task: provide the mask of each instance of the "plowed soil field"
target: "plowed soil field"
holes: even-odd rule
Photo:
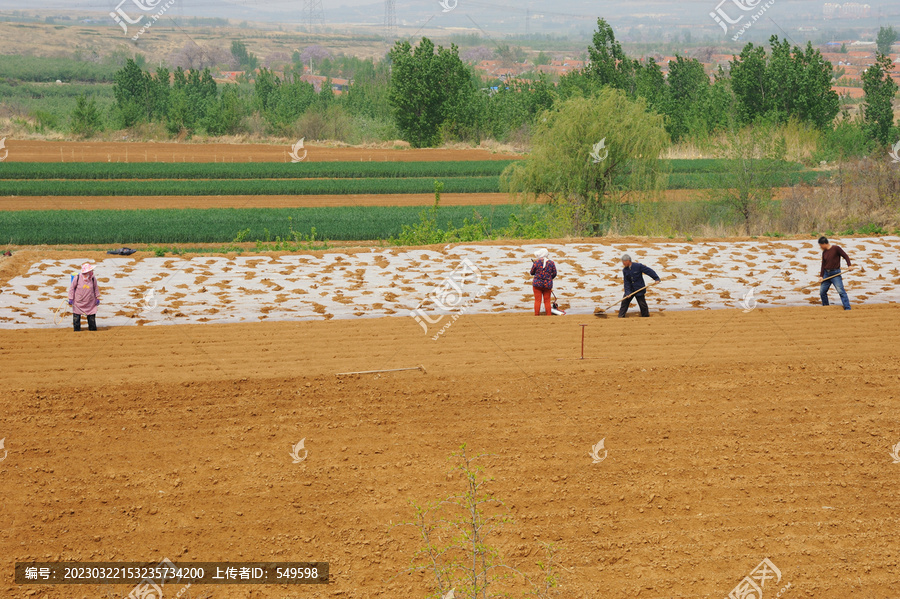
[[[181,596],[197,598],[426,597],[433,575],[404,572],[419,543],[414,528],[395,526],[413,516],[408,501],[427,502],[464,490],[448,459],[464,442],[492,478],[489,487],[515,519],[490,540],[510,566],[536,577],[542,542],[553,543],[559,584],[553,598],[724,598],[767,557],[779,571],[763,587],[768,597],[896,599],[900,594],[900,467],[888,453],[900,440],[900,305],[860,306],[851,311],[810,307],[656,313],[649,319],[537,318],[520,314],[462,316],[435,342],[407,318],[109,328],[76,334],[69,329],[0,330],[0,437],[6,440],[0,464],[0,560],[2,597],[123,598],[131,586],[15,586],[11,581],[13,562],[42,560],[153,561],[321,560],[331,562],[329,586],[194,586]],[[335,373],[419,366],[425,370],[343,376]],[[289,450],[304,438],[307,458],[294,464]],[[606,458],[596,464],[588,452],[602,439]],[[583,362],[580,357],[581,325],[586,324]]]

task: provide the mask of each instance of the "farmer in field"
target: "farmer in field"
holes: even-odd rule
[[[652,278],[655,284],[660,282],[660,278],[655,271],[642,264],[633,262],[629,254],[624,254],[621,259],[623,266],[623,274],[625,299],[622,301],[618,316],[623,319],[626,315],[631,302],[632,298],[636,299],[640,310],[641,317],[649,317],[649,311],[645,296],[646,290],[642,288],[647,287],[643,277],[645,274]]]
[[[849,271],[852,267],[849,257],[841,247],[830,243],[825,236],[818,238],[818,243],[822,251],[822,262],[820,274],[820,296],[823,306],[829,306],[828,291],[832,284],[836,289],[841,300],[844,310],[850,310],[851,308],[848,297],[844,288],[841,275],[841,258],[845,259]]]
[[[555,263],[549,259],[549,253],[547,249],[541,248],[534,252],[535,259],[532,260],[533,264],[530,273],[533,277],[534,307],[535,315],[539,316],[541,312],[541,303],[543,302],[546,316],[550,316],[552,307],[551,298],[551,294],[553,286],[553,280],[557,275]]]
[[[81,316],[86,314],[89,331],[96,331],[96,312],[100,303],[98,285],[93,272],[95,267],[89,263],[84,263],[79,274],[72,279],[68,292],[68,303],[72,307],[73,317],[73,327],[76,332],[81,331]]]

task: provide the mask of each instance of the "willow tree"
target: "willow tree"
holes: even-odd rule
[[[660,155],[669,143],[662,116],[648,111],[644,99],[631,99],[622,91],[610,88],[604,88],[593,96],[572,98],[539,115],[532,139],[532,151],[525,160],[513,164],[504,171],[500,181],[506,191],[533,201],[547,201],[551,204],[569,208],[574,230],[579,233],[600,233],[607,206],[612,202],[643,199],[662,188],[664,175],[660,168]]]

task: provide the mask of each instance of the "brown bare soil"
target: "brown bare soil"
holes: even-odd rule
[[[9,151],[7,161],[28,162],[204,162],[291,162],[290,145],[195,143],[78,142],[23,140],[8,139],[6,145]],[[482,149],[398,149],[317,146],[312,143],[307,143],[307,162],[346,161],[453,161],[476,160],[508,160],[516,156],[495,153]]]
[[[294,208],[356,206],[428,206],[434,204],[434,194],[379,194],[375,195],[310,195],[288,196],[279,195],[265,196],[123,196],[86,197],[82,196],[17,196],[0,198],[0,211],[47,210],[105,210],[243,208]],[[441,204],[457,206],[482,205],[501,205],[511,203],[510,195],[503,193],[441,194]]]
[[[0,211],[43,210],[110,210],[212,208],[288,208],[362,206],[431,206],[434,201],[434,194],[378,194],[374,195],[310,195],[290,196],[278,195],[264,196],[248,195],[226,196],[96,196],[15,196],[0,198]],[[516,202],[506,193],[449,193],[441,195],[441,204],[451,206],[504,205]],[[710,199],[707,190],[666,190],[663,200],[675,202],[704,201]],[[790,188],[775,189],[775,199],[782,199],[790,193]]]
[[[394,527],[411,516],[408,499],[425,502],[462,489],[446,458],[465,442],[471,452],[493,454],[481,461],[515,519],[495,541],[509,564],[534,575],[541,541],[555,543],[561,584],[557,598],[723,598],[766,556],[782,571],[785,597],[895,599],[900,585],[900,464],[892,464],[888,448],[900,441],[900,305],[840,309],[796,308],[654,314],[650,319],[535,318],[527,315],[463,316],[436,342],[408,318],[252,324],[103,328],[96,333],[49,330],[0,331],[0,435],[9,454],[0,464],[4,498],[0,512],[0,554],[5,572],[24,560],[326,560],[332,565],[329,587],[191,587],[191,597],[237,598],[336,597],[425,597],[431,576],[402,572],[418,544],[413,529]],[[80,598],[123,597],[130,587],[15,587],[7,576],[0,586],[3,597]],[[340,372],[421,365],[428,370],[336,378]],[[604,438],[608,459],[594,465],[587,452]],[[303,437],[309,455],[294,465],[288,451]],[[581,324],[586,322],[585,361],[579,361]]]

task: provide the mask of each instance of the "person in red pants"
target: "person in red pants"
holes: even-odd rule
[[[547,249],[541,248],[534,252],[535,257],[530,274],[534,276],[533,283],[533,288],[535,301],[534,305],[535,315],[538,316],[541,314],[541,303],[543,302],[546,316],[551,315],[551,293],[553,286],[553,280],[557,275],[555,263],[549,259],[549,253]]]

